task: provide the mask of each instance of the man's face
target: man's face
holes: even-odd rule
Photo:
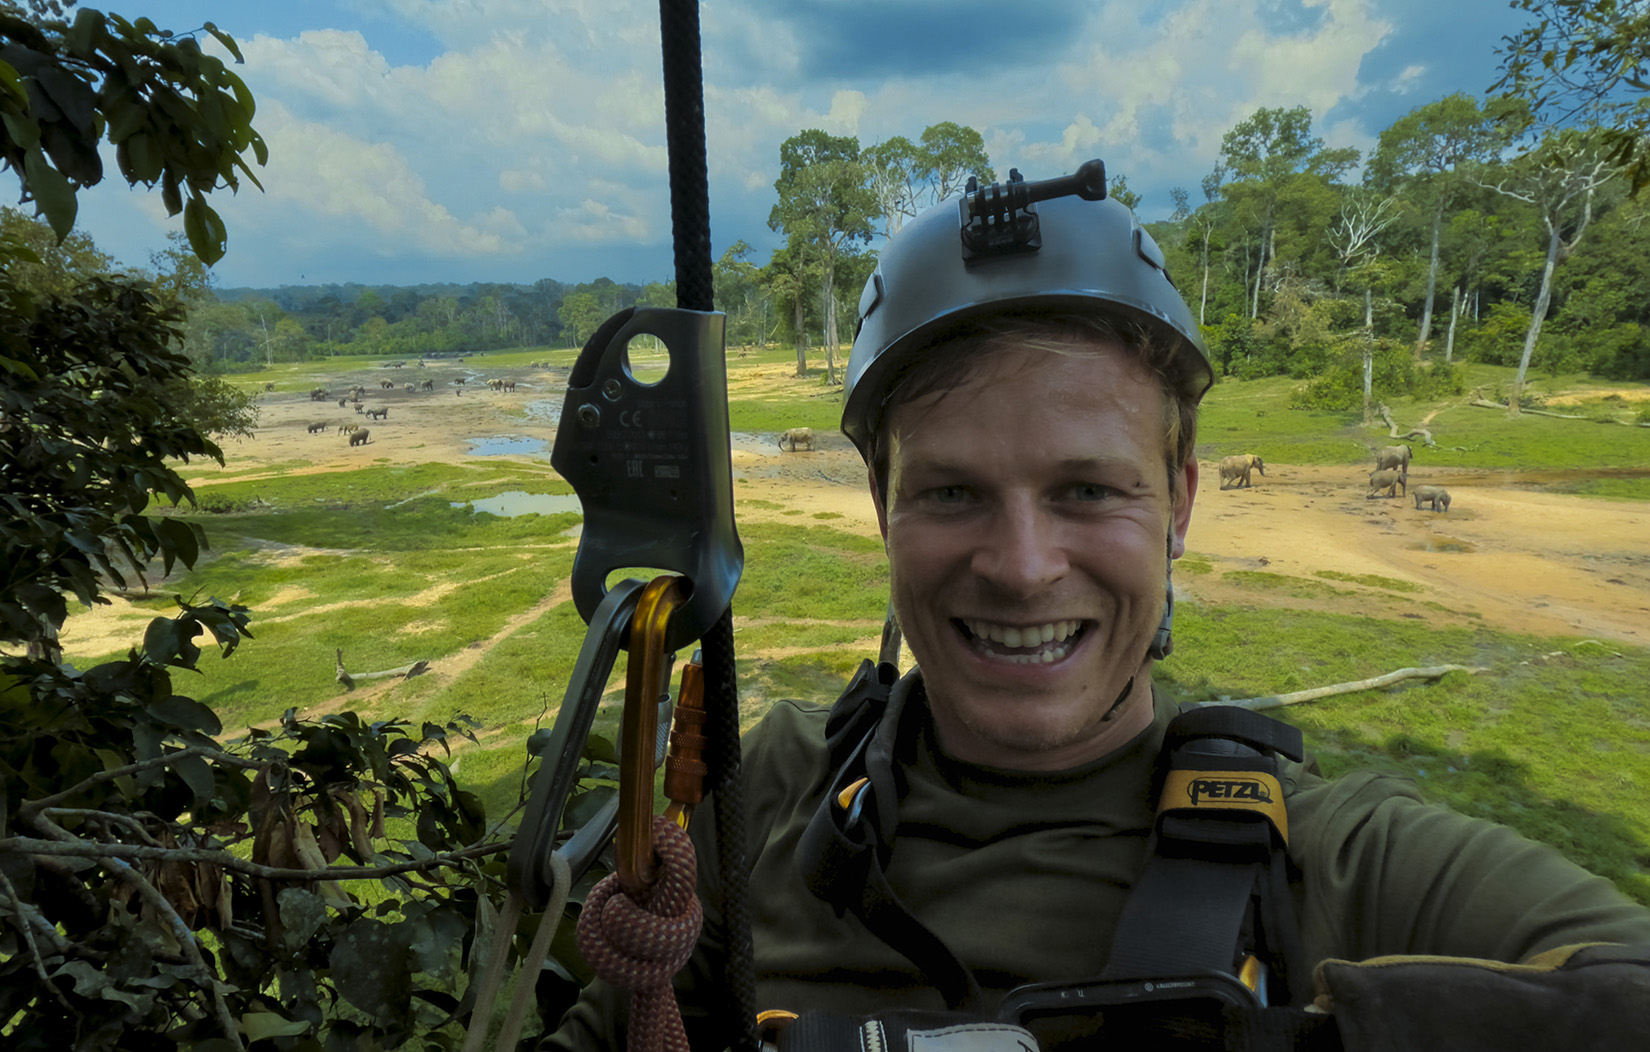
[[[937,732],[948,753],[962,760],[1014,769],[1064,769],[1097,758],[1124,743],[1151,721],[1147,648],[1162,618],[1170,553],[1180,556],[1196,483],[1196,461],[1181,469],[1187,497],[1175,509],[1166,469],[1165,394],[1119,347],[1091,341],[1063,354],[1017,347],[992,353],[967,383],[895,408],[889,419],[888,499],[877,507],[892,570],[893,601],[907,641],[922,670]],[[1111,710],[1133,676],[1135,688],[1114,714]]]

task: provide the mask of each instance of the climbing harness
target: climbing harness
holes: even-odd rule
[[[571,372],[551,462],[578,494],[585,519],[571,580],[574,603],[589,626],[506,867],[513,898],[543,909],[563,860],[576,881],[617,833],[618,869],[588,895],[579,921],[580,947],[599,975],[632,989],[632,1050],[687,1049],[669,981],[692,952],[702,915],[695,891],[696,860],[684,829],[695,805],[713,792],[727,951],[725,1018],[735,1020],[733,1052],[756,1052],[754,967],[751,958],[731,600],[744,563],[734,524],[723,317],[713,310],[698,12],[695,0],[661,0],[660,9],[678,307],[624,310],[607,320],[584,346]],[[618,798],[569,836],[560,827],[603,688],[622,646],[629,649]],[[642,382],[630,371],[628,346],[643,335],[658,338],[669,355],[668,371],[656,381]],[[686,665],[676,705],[668,694],[670,655],[697,641],[703,658]],[[653,777],[661,762],[666,764],[669,811],[653,816]],[[647,582],[609,579],[635,566],[672,571]]]
[[[1097,1035],[1143,1039],[1148,1047],[1225,1047],[1219,1043],[1174,1045],[1173,1028],[1190,1028],[1218,1043],[1231,1025],[1295,1034],[1321,1024],[1298,1011],[1266,1014],[1268,1008],[1309,1000],[1309,986],[1296,978],[1295,922],[1288,883],[1287,820],[1276,758],[1303,759],[1299,730],[1248,710],[1218,706],[1192,707],[1169,724],[1161,755],[1162,784],[1154,847],[1121,915],[1104,974],[1079,981],[1031,984],[1009,992],[1000,1006],[987,1003],[971,971],[897,897],[884,874],[893,850],[903,783],[900,756],[922,720],[922,706],[894,698],[897,669],[864,661],[832,709],[826,727],[832,779],[797,848],[798,865],[808,888],[842,914],[853,913],[866,929],[911,961],[945,999],[952,1016],[915,1016],[897,1025],[922,1031],[990,1019],[1033,1035],[1045,1050]],[[837,1019],[778,1031],[781,1052],[838,1052],[825,1035],[849,1033]],[[886,1036],[889,1018],[876,1019]]]

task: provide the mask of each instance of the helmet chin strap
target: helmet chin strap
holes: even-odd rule
[[[1165,609],[1159,626],[1147,651],[1149,657],[1155,660],[1162,660],[1172,653],[1173,648],[1172,629],[1173,605],[1172,564],[1173,560],[1173,532],[1168,537],[1167,581]]]
[[[1161,660],[1169,655],[1173,649],[1172,629],[1173,607],[1172,561],[1173,537],[1172,531],[1168,538],[1168,582],[1166,586],[1166,602],[1162,619],[1147,650],[1147,656],[1154,660]],[[1114,718],[1134,688],[1135,677],[1131,677],[1118,696],[1102,718],[1103,723]]]

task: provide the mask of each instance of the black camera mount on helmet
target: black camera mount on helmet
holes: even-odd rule
[[[1039,249],[1042,243],[1039,218],[1034,206],[1036,202],[1073,195],[1089,201],[1104,200],[1107,194],[1105,166],[1101,159],[1084,162],[1074,174],[1031,183],[1026,182],[1017,168],[1011,169],[1008,183],[994,183],[981,189],[977,177],[970,177],[965,194],[959,201],[963,258],[967,262],[1005,253]]]

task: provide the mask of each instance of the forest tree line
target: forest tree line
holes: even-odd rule
[[[1371,154],[1324,145],[1305,107],[1258,110],[1225,133],[1217,164],[1194,193],[1174,187],[1169,218],[1145,224],[1165,250],[1171,274],[1201,323],[1219,374],[1244,378],[1284,374],[1320,381],[1301,398],[1324,408],[1354,405],[1361,356],[1369,352],[1376,396],[1435,389],[1452,375],[1419,363],[1483,362],[1628,380],[1650,380],[1650,300],[1634,291],[1650,286],[1648,202],[1633,196],[1626,166],[1610,158],[1603,128],[1549,130],[1535,148],[1517,149],[1521,104],[1457,94],[1419,106],[1384,130]],[[802,376],[810,354],[820,354],[833,383],[837,353],[850,340],[854,305],[881,243],[921,209],[960,192],[969,178],[993,179],[994,166],[978,130],[944,121],[912,140],[898,137],[863,148],[856,138],[807,129],[782,143],[770,226],[786,240],[764,263],[744,239],[726,250],[714,266],[718,307],[727,314],[729,346],[795,345]],[[243,372],[276,362],[342,355],[405,356],[526,346],[578,346],[613,312],[632,305],[675,305],[672,283],[564,282],[546,278],[529,284],[284,286],[273,290],[212,288],[209,272],[178,242],[151,260],[154,280],[187,309],[187,350],[205,373]],[[7,209],[3,226],[71,273],[106,272],[113,264],[81,233],[58,245],[39,222]],[[1110,195],[1132,207],[1150,206],[1114,171]]]

